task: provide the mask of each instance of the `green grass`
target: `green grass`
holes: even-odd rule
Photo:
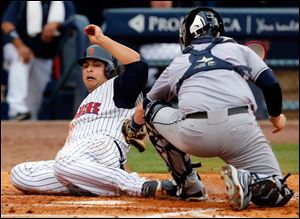
[[[287,144],[283,145],[273,145],[272,148],[276,156],[283,174],[285,174],[289,172],[296,174],[296,173],[299,174],[299,145],[293,144]]]
[[[128,155],[128,163],[131,170],[140,173],[167,173],[167,168],[163,160],[158,154],[155,149],[151,144],[148,144],[146,151],[142,153],[138,152],[136,148],[132,147]],[[286,144],[284,145],[273,145],[272,147],[280,165],[283,174],[290,172],[294,174],[299,174],[299,144]],[[221,159],[217,158],[204,158],[192,157],[192,163],[201,162],[202,166],[199,170],[202,173],[220,173],[220,168],[224,163]]]

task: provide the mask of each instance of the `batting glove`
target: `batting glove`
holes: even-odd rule
[[[146,135],[147,134],[145,125],[139,126],[141,127],[136,128],[133,126],[137,126],[137,124],[133,125],[134,121],[130,120],[131,119],[126,119],[122,125],[122,133],[126,142],[131,145],[135,146],[138,150],[140,152],[146,151],[145,150],[145,144],[143,141],[143,140]]]

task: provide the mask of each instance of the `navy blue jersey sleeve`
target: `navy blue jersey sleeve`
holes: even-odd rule
[[[268,111],[268,113],[272,116],[276,117],[280,115],[282,108],[282,94],[280,85],[270,69],[269,69],[267,70],[266,70],[260,74],[256,81],[256,85],[260,88],[261,88],[264,96]]]
[[[273,73],[271,69],[268,69],[264,71],[260,74],[255,83],[256,83],[256,85],[262,89],[266,88],[267,87],[271,86],[277,83],[278,83],[278,82]]]
[[[135,103],[138,96],[144,89],[147,81],[148,75],[148,65],[144,60],[140,60],[140,61],[132,63],[125,65],[125,69],[123,73],[116,78],[114,82],[114,93],[115,91],[114,101],[117,107],[122,108],[131,108],[135,107]]]
[[[26,4],[26,2],[24,1],[13,1],[9,3],[2,17],[2,22],[9,22],[13,24],[16,28],[16,29],[21,25],[20,22],[23,19],[24,15],[24,11]],[[13,38],[8,33],[2,35],[3,44],[11,42]],[[17,32],[18,35],[20,33],[16,30]]]

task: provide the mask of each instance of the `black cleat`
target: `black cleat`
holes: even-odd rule
[[[26,113],[19,113],[15,116],[10,118],[10,120],[21,121],[25,120],[29,120],[31,118],[31,114],[28,112]]]

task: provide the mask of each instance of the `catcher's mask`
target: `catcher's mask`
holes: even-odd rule
[[[184,50],[187,46],[191,44],[191,40],[197,37],[208,35],[215,37],[217,37],[223,34],[224,32],[224,26],[223,21],[220,15],[214,10],[210,8],[207,8],[199,7],[195,9],[194,9],[187,14],[182,22],[179,32],[179,38],[181,49],[182,50]]]
[[[116,70],[117,63],[116,59],[104,49],[101,47],[97,45],[92,45],[88,47],[84,53],[83,57],[78,60],[77,63],[81,66],[82,66],[84,61],[89,59],[93,59],[98,60],[104,62],[106,66],[105,71],[106,78],[109,79],[117,75],[117,68]]]

